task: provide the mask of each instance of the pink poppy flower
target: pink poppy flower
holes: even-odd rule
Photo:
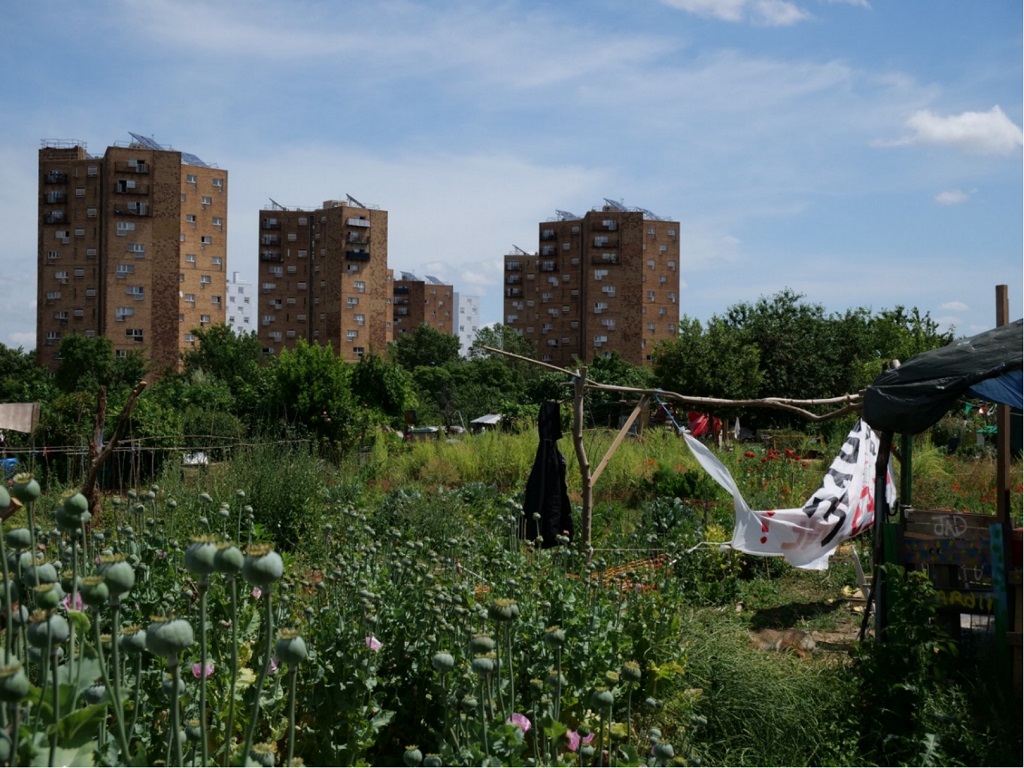
[[[208,678],[213,674],[215,667],[214,662],[207,662],[204,670],[201,664],[197,662],[192,665],[192,674],[197,679],[204,678]]]
[[[255,599],[259,599],[262,595],[262,591],[258,586],[254,586],[251,592],[251,596]]]
[[[75,593],[75,601],[74,610],[81,611],[83,608],[83,603],[81,593]],[[71,608],[71,594],[66,594],[62,600],[63,605],[70,610]]]
[[[367,646],[371,651],[375,653],[379,651],[383,644],[376,638],[372,635],[365,637],[365,642]]]
[[[531,722],[525,715],[518,713],[513,713],[506,722],[518,726],[524,734],[528,732],[532,726]]]
[[[276,674],[279,668],[279,663],[277,657],[271,657],[267,669],[267,674],[272,675]]]
[[[581,737],[577,730],[570,730],[566,732],[565,737],[568,742],[568,750],[575,753],[579,748],[581,744],[588,744],[594,739],[594,732],[589,733],[586,737]]]

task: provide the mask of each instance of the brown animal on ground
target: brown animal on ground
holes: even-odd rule
[[[793,629],[778,630],[770,629],[762,629],[752,633],[752,638],[757,649],[765,651],[769,650],[782,651],[791,648],[799,657],[804,658],[815,649],[815,642],[808,631]]]

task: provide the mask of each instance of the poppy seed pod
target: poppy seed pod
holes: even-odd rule
[[[80,518],[83,513],[89,511],[89,503],[87,498],[80,492],[76,492],[65,497],[62,502],[62,507],[65,513],[74,518]]]
[[[544,639],[545,643],[552,647],[557,648],[562,647],[565,643],[566,639],[566,635],[564,630],[557,626],[553,626],[545,630]]]
[[[9,530],[5,535],[5,541],[7,545],[13,549],[20,551],[31,549],[31,533],[28,528],[21,527]],[[3,504],[2,498],[0,498],[0,509],[5,508]],[[1,493],[6,493],[5,488]],[[8,506],[9,504],[9,495],[8,497]]]
[[[496,646],[495,641],[489,636],[485,634],[477,634],[472,637],[469,642],[469,648],[472,653],[487,653],[493,651]]]
[[[488,607],[488,615],[494,620],[503,622],[507,621],[511,621],[519,615],[519,609],[517,604],[514,600],[506,598],[497,598]]]
[[[421,751],[417,746],[413,745],[414,746],[406,746],[403,756],[403,760],[407,766],[419,766],[423,760],[423,755]]]
[[[19,473],[14,476],[11,489],[12,495],[24,504],[29,504],[37,500],[41,494],[41,489],[37,480],[33,477],[31,473]]]
[[[84,603],[91,607],[98,607],[108,603],[110,592],[105,582],[105,577],[101,575],[92,575],[86,577],[82,580],[80,592]]]
[[[263,587],[270,586],[281,578],[283,574],[283,560],[270,544],[256,544],[248,547],[242,565],[242,574],[246,581],[254,586]]]
[[[275,653],[279,660],[291,666],[295,666],[306,658],[308,654],[306,643],[296,629],[281,629],[275,647]]]
[[[236,574],[241,570],[244,559],[243,553],[235,546],[229,542],[222,542],[217,545],[217,550],[214,557],[214,566],[217,572],[226,575],[232,575]]]
[[[70,627],[67,620],[59,614],[40,610],[32,613],[30,617],[30,622],[27,629],[27,638],[30,645],[38,649],[45,649],[48,645],[51,649],[64,643],[70,635]]]
[[[59,585],[55,583],[37,584],[33,589],[33,596],[36,607],[43,610],[47,610],[56,608],[64,594]]]
[[[147,635],[146,630],[136,625],[132,625],[127,627],[122,628],[118,641],[119,646],[127,655],[134,656],[141,655],[146,648],[146,641]]]
[[[187,570],[194,575],[201,576],[209,575],[215,571],[215,557],[217,553],[215,539],[210,536],[199,536],[193,538],[186,550],[184,557],[184,565]]]
[[[119,596],[127,592],[135,585],[135,570],[125,559],[123,555],[105,555],[100,557],[100,562],[98,566],[98,574],[103,575],[111,596]]]
[[[596,710],[605,710],[611,707],[614,702],[614,697],[612,693],[609,689],[602,687],[596,687],[592,693],[590,699],[591,706]]]
[[[450,671],[454,668],[454,659],[451,654],[443,652],[438,652],[432,658],[431,663],[436,672],[443,674]]]
[[[11,498],[6,486],[0,483],[0,510],[6,510],[11,504]]]
[[[153,621],[146,630],[146,648],[155,655],[167,658],[173,657],[185,650],[194,643],[194,633],[190,624],[184,619],[171,619],[164,617],[154,617]]]
[[[29,680],[20,662],[15,660],[12,664],[0,668],[0,701],[7,702],[18,702],[26,696],[29,690]]]
[[[471,668],[473,672],[482,677],[492,674],[495,668],[495,659],[490,655],[482,655],[474,658],[471,664]]]

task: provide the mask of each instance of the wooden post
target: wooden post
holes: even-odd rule
[[[997,614],[996,630],[999,653],[1002,658],[1012,655],[1010,666],[1014,689],[1019,691],[1022,674],[1021,645],[1021,584],[1011,582],[1012,569],[1008,566],[1012,559],[1013,531],[1010,508],[1010,475],[1011,453],[1010,440],[1011,408],[1003,403],[997,406],[996,465],[997,516],[1001,537],[993,536],[993,546],[1001,546],[1001,552],[992,551],[993,564],[998,559],[1005,564],[1005,569],[999,575],[993,567],[993,592],[1004,596],[1006,609],[1001,616]],[[1003,326],[1009,322],[1008,285],[996,285],[996,326]],[[997,585],[997,578],[1002,582]]]
[[[589,555],[592,538],[593,486],[590,472],[590,468],[583,441],[584,417],[584,400],[587,377],[587,369],[584,365],[578,369],[573,377],[574,405],[573,440],[581,477],[582,509],[581,513],[582,543]]]

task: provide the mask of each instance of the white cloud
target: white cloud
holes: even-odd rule
[[[934,199],[937,204],[945,206],[957,205],[964,203],[970,198],[970,194],[959,189],[952,189],[943,191],[937,194]]]
[[[765,26],[790,26],[810,18],[809,14],[788,0],[662,0],[669,6],[706,18],[712,18],[729,22],[748,22]]]
[[[969,305],[961,301],[949,301],[951,302],[946,302],[939,305],[940,310],[951,312],[965,312],[970,310]]]
[[[875,142],[880,146],[908,146],[925,145],[948,146],[977,154],[1000,155],[1011,155],[1024,144],[1024,133],[997,105],[987,112],[964,112],[957,115],[941,116],[929,110],[915,111],[905,122],[912,131],[910,135],[894,140]]]

